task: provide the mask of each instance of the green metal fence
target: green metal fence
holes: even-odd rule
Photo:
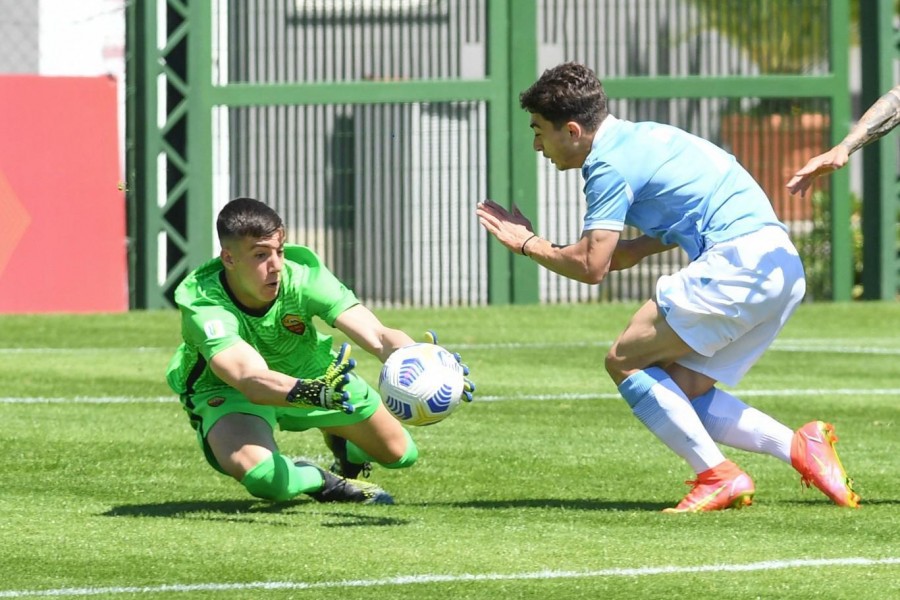
[[[862,232],[864,241],[862,282],[863,296],[867,299],[892,299],[900,297],[900,167],[898,141],[895,136],[884,138],[863,149],[864,172],[863,179]],[[900,77],[897,66],[900,55],[900,33],[894,29],[900,3],[885,0],[873,2],[860,2],[860,33],[863,65],[862,104],[868,106],[894,86]]]
[[[518,96],[545,68],[566,60],[584,61],[597,71],[611,97],[611,112],[631,120],[653,119],[668,122],[713,140],[734,152],[764,185],[804,251],[814,299],[849,299],[853,280],[850,247],[849,181],[840,171],[813,205],[786,196],[781,189],[792,169],[846,133],[833,126],[850,122],[847,62],[849,0],[778,0],[750,4],[800,7],[808,20],[794,25],[801,35],[785,50],[784,31],[772,26],[775,16],[730,1],[675,0],[215,0],[162,0],[128,4],[128,169],[133,307],[169,307],[175,286],[188,271],[214,254],[213,215],[231,196],[252,195],[270,204],[284,216],[291,241],[308,244],[367,302],[377,305],[436,306],[639,299],[649,297],[655,277],[684,263],[677,251],[662,254],[627,272],[613,274],[599,287],[564,280],[488,240],[474,219],[474,204],[486,196],[522,207],[544,235],[562,243],[578,237],[582,204],[578,173],[557,173],[532,151],[528,116],[518,108]],[[729,26],[736,19],[756,25],[754,39]]]

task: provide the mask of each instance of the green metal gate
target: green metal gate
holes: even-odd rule
[[[885,137],[862,150],[864,164],[863,189],[863,297],[872,300],[890,300],[900,297],[900,173],[898,169],[898,143],[896,138]],[[893,30],[900,3],[882,0],[875,2],[861,1],[860,6],[860,34],[863,65],[862,106],[870,106],[897,83],[897,64],[900,57],[900,32]]]
[[[474,221],[474,203],[485,197],[519,205],[545,236],[564,243],[578,236],[581,199],[578,173],[555,174],[532,150],[528,118],[518,107],[518,95],[547,67],[565,60],[581,60],[596,69],[610,95],[612,113],[631,120],[651,119],[669,122],[729,147],[760,179],[782,180],[784,170],[799,167],[798,143],[825,146],[845,134],[832,125],[849,123],[847,0],[773,0],[759,5],[800,5],[819,20],[808,23],[795,53],[803,71],[760,69],[764,62],[754,51],[782,32],[759,28],[760,40],[741,39],[725,25],[740,13],[722,16],[702,0],[333,0],[161,0],[128,4],[128,199],[133,308],[170,307],[175,286],[188,271],[215,253],[214,215],[227,198],[252,194],[276,208],[285,219],[291,241],[311,245],[364,300],[373,304],[434,306],[634,299],[649,296],[656,275],[684,263],[678,253],[665,253],[626,273],[612,274],[602,286],[587,286],[562,279],[490,242]],[[795,238],[808,236],[812,249],[806,259],[820,278],[817,298],[849,299],[852,285],[847,174],[838,171],[823,202],[828,218],[817,223],[813,208],[769,191],[782,217],[790,222]],[[737,116],[764,113],[769,117],[748,136]],[[813,116],[811,134],[802,129],[798,105]],[[771,157],[782,163],[772,176]]]

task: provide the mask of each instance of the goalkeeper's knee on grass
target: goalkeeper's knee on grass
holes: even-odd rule
[[[251,495],[266,500],[278,502],[289,500],[302,493],[315,492],[320,490],[323,484],[323,479],[320,473],[313,468],[301,468],[296,466],[284,456],[276,452],[266,459],[260,462],[246,473],[241,482]]]

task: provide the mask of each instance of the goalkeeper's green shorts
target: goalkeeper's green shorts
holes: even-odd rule
[[[355,410],[351,415],[341,411],[316,408],[296,407],[280,407],[257,404],[250,401],[241,393],[233,388],[225,387],[180,397],[183,407],[188,414],[192,426],[197,434],[198,441],[209,464],[218,470],[222,471],[206,441],[206,436],[216,422],[226,415],[234,413],[254,415],[266,421],[273,431],[277,425],[283,431],[304,431],[309,429],[351,425],[368,419],[377,409],[381,402],[380,394],[362,379],[351,373],[351,380],[344,388],[350,395],[350,400]]]

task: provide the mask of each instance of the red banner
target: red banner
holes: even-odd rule
[[[69,312],[120,312],[128,309],[126,234],[124,193],[117,188],[120,177],[117,124],[116,81],[106,77],[68,77],[4,76],[0,78],[0,313]]]

